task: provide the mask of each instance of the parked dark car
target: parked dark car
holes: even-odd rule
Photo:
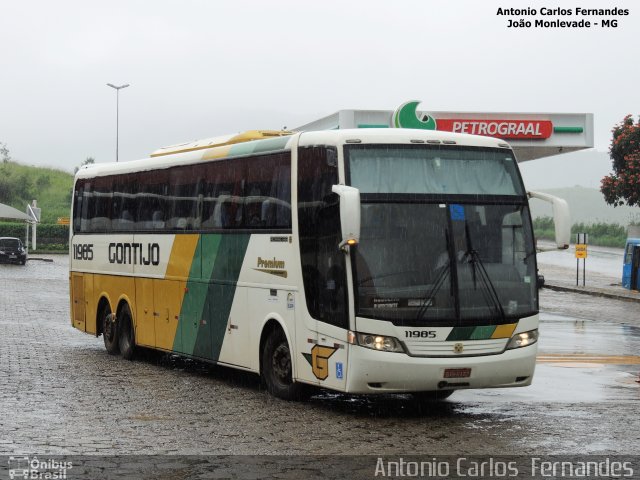
[[[27,258],[27,252],[20,239],[11,237],[0,237],[0,263],[13,263],[25,265]]]

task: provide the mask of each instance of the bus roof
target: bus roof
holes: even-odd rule
[[[510,149],[509,145],[503,140],[495,138],[447,132],[412,129],[379,128],[353,129],[300,132],[278,131],[251,131],[161,148],[152,153],[150,158],[131,161],[84,165],[76,174],[76,178],[88,178],[153,170],[188,164],[196,164],[204,161],[219,160],[244,156],[256,153],[268,153],[289,150],[295,138],[300,146],[331,145],[335,146],[349,143],[390,144],[437,144]]]
[[[194,151],[229,145],[251,141],[292,135],[294,132],[287,131],[267,130],[252,130],[241,133],[221,136],[163,147],[151,153],[151,157]]]
[[[430,144],[438,144],[511,149],[510,145],[503,140],[496,138],[473,135],[431,130],[392,128],[367,128],[365,129],[348,129],[302,132],[299,141],[299,146],[323,145],[321,144],[336,145],[347,143],[382,143],[415,144],[425,143]]]

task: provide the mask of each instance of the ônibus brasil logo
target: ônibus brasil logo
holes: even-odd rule
[[[65,461],[49,458],[45,460],[38,459],[37,457],[21,456],[10,456],[8,460],[9,472],[9,479],[50,479],[63,480],[67,479],[67,471],[73,468],[73,463],[70,461]]]

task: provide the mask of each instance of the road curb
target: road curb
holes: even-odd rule
[[[607,298],[632,302],[640,302],[640,292],[636,293],[630,290],[629,293],[623,292],[610,291],[606,289],[598,288],[574,286],[569,286],[552,283],[546,281],[543,287],[552,290],[556,291],[576,293]]]

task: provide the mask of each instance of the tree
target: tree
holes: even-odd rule
[[[640,206],[640,120],[634,124],[632,115],[627,115],[622,122],[616,125],[612,131],[613,135],[609,151],[612,162],[613,172],[601,180],[601,190],[606,202],[614,207],[626,204],[630,206]]]
[[[51,183],[51,179],[50,179],[49,175],[40,175],[36,181],[36,185],[39,192],[40,192],[50,187]]]
[[[0,203],[10,204],[13,199],[14,189],[14,185],[9,178],[3,177],[5,176],[0,176]]]
[[[18,177],[16,181],[14,193],[20,200],[29,202],[34,196],[33,187],[33,183],[28,173],[23,173]]]
[[[8,163],[11,159],[8,148],[7,148],[6,144],[0,142],[0,156],[2,159],[3,163]]]
[[[95,159],[92,157],[87,157],[85,161],[80,165],[80,167],[76,167],[74,170],[74,174],[78,172],[81,167],[87,165],[96,163],[95,162]]]

